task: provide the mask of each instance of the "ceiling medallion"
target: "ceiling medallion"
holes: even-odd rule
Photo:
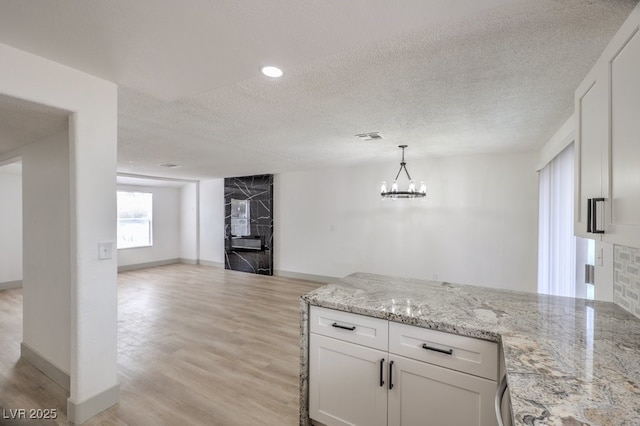
[[[406,163],[404,157],[404,150],[409,145],[398,145],[402,150],[402,159],[400,164],[400,168],[394,180],[390,191],[387,190],[386,181],[382,183],[381,190],[381,197],[385,199],[389,198],[393,199],[402,198],[422,198],[426,196],[426,186],[424,182],[421,182],[421,185],[418,191],[416,191],[415,185],[406,167]],[[406,191],[398,191],[398,178],[403,169],[409,181],[408,187]]]

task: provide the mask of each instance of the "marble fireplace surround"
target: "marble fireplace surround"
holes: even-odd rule
[[[224,194],[225,200],[225,268],[239,271],[265,275],[273,275],[273,174],[225,178]],[[234,232],[241,234],[236,237],[232,232],[232,200],[247,201],[248,205],[247,229],[241,231],[241,227],[234,227]],[[245,244],[236,244],[242,242],[242,238],[246,238]],[[233,203],[237,206],[243,203]],[[245,249],[239,246],[244,245]]]

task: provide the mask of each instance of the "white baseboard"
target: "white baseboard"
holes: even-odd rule
[[[173,264],[182,263],[181,259],[175,258],[177,259],[170,259],[150,262],[135,264],[128,265],[118,266],[118,272],[123,272],[136,270],[155,267]]]
[[[336,277],[325,276],[319,275],[310,274],[295,272],[278,270],[274,270],[274,275],[288,278],[299,279],[317,282],[322,283],[328,283],[336,280],[338,278]]]
[[[196,265],[200,263],[199,262],[197,259],[192,259],[180,258],[179,261],[179,263],[184,264]]]
[[[199,262],[200,265],[215,267],[224,268],[225,266],[223,262],[218,262],[214,261],[204,260],[201,259]]]
[[[38,352],[23,342],[21,342],[21,356],[57,384],[67,391],[70,391],[70,374],[56,366]]]
[[[67,400],[67,419],[74,424],[80,424],[86,421],[109,408],[119,403],[119,393],[120,385],[116,383],[116,385],[92,397],[81,402],[72,401],[70,397]]]
[[[15,288],[19,288],[23,287],[23,281],[21,280],[16,280],[18,281],[14,281],[0,282],[0,291],[2,290],[6,290]]]

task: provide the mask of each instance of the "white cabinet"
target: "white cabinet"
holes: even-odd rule
[[[311,418],[326,425],[378,425],[383,426],[387,424],[387,394],[386,379],[388,359],[388,321],[314,306],[310,308],[309,369],[309,412]]]
[[[388,425],[393,426],[475,426],[496,425],[494,398],[496,391],[496,382],[468,374],[391,354],[390,358],[392,373],[393,388],[388,393]]]
[[[578,236],[590,238],[600,238],[598,231],[603,230],[604,224],[602,202],[592,202],[607,197],[608,156],[607,145],[609,131],[608,98],[608,85],[606,68],[602,66],[596,66],[588,75],[576,91],[575,104],[577,130],[575,148],[575,174],[574,233]],[[600,211],[600,220],[596,220]]]
[[[636,247],[640,247],[640,34],[639,30],[640,18],[636,15],[634,25],[630,27],[623,26],[620,44],[608,58],[610,77],[610,101],[611,133],[609,141],[609,153],[611,160],[609,179],[609,194],[610,202],[607,206],[607,226],[604,241]]]
[[[309,360],[309,414],[316,424],[332,425],[455,426],[463,425],[496,426],[496,420],[493,403],[497,386],[498,364],[498,347],[495,343],[313,306],[310,311]]]
[[[315,334],[310,339],[310,379],[309,411],[312,418],[328,425],[360,425],[385,426],[387,422],[387,404],[386,365],[389,353]]]
[[[576,147],[575,222],[574,233],[579,236],[600,239],[609,243],[640,247],[640,168],[637,163],[640,158],[640,58],[640,5],[638,5],[614,37],[594,67],[576,91],[575,104],[577,123]],[[605,201],[587,202],[594,199]]]

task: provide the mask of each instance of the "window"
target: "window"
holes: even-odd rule
[[[140,247],[147,247],[152,246],[152,194],[141,192],[117,191],[117,210],[118,214],[117,235],[117,249]]]

